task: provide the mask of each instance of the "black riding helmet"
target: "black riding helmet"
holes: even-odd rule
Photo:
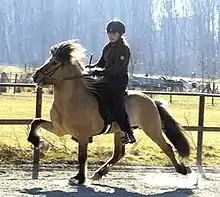
[[[115,33],[117,32],[121,35],[125,33],[125,25],[120,21],[114,21],[116,20],[109,22],[106,29],[107,31],[107,33]]]

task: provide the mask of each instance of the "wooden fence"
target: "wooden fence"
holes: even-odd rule
[[[148,91],[142,91],[146,94],[151,95],[166,95],[187,96],[192,96],[199,97],[199,106],[198,125],[196,126],[183,126],[186,130],[191,131],[196,131],[198,132],[197,139],[197,164],[202,165],[202,156],[203,136],[203,132],[206,131],[211,131],[220,132],[220,127],[205,127],[204,124],[205,99],[207,97],[212,97],[212,98],[216,97],[220,98],[220,94],[195,93],[172,92]],[[35,118],[39,118],[41,117],[42,105],[42,89],[38,87],[36,91],[36,101]],[[8,125],[15,124],[30,124],[32,120],[33,119],[0,119],[0,124],[10,124]],[[10,83],[0,83],[0,87],[30,87],[34,88],[35,86],[34,84]],[[34,150],[34,161],[39,164],[39,150]]]

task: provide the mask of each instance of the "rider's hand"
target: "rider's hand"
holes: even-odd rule
[[[89,68],[90,69],[95,67],[95,65],[86,65],[85,68]]]
[[[98,70],[94,70],[92,73],[93,76],[102,76],[102,71]]]

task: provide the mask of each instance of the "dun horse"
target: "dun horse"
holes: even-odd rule
[[[98,104],[97,100],[94,95],[88,87],[88,81],[85,76],[86,72],[85,66],[86,62],[85,51],[81,45],[72,40],[68,40],[57,44],[50,48],[51,56],[46,61],[41,68],[37,70],[33,77],[34,82],[39,86],[50,85],[54,85],[54,99],[50,113],[51,122],[40,118],[32,121],[28,139],[35,147],[39,147],[40,140],[37,134],[37,129],[42,128],[59,136],[63,136],[68,134],[78,141],[78,156],[79,170],[76,176],[70,178],[70,183],[83,184],[86,179],[86,174],[87,148],[92,136],[99,135],[104,126],[104,122],[99,113]],[[126,109],[130,119],[131,125],[137,126],[145,132],[164,152],[170,159],[176,171],[181,174],[185,175],[191,170],[187,167],[185,167],[183,163],[179,163],[175,157],[172,147],[168,144],[162,134],[163,131],[170,141],[174,146],[181,157],[188,157],[190,153],[190,149],[189,144],[183,133],[183,129],[173,118],[163,106],[161,102],[152,99],[143,93],[134,91],[129,91],[125,97]],[[111,167],[119,161],[125,155],[125,147],[120,139],[123,134],[119,129],[119,127],[114,121],[109,133],[114,133],[114,151],[112,157],[103,165],[94,172],[92,178],[97,180],[108,173]]]

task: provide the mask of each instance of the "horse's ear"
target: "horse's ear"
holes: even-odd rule
[[[57,46],[53,46],[50,48],[50,52],[53,56],[55,53],[57,48],[55,47]]]
[[[79,39],[72,39],[72,42],[75,43],[79,41]]]
[[[73,44],[78,42],[80,40],[76,39],[73,39],[65,41],[65,44]]]

